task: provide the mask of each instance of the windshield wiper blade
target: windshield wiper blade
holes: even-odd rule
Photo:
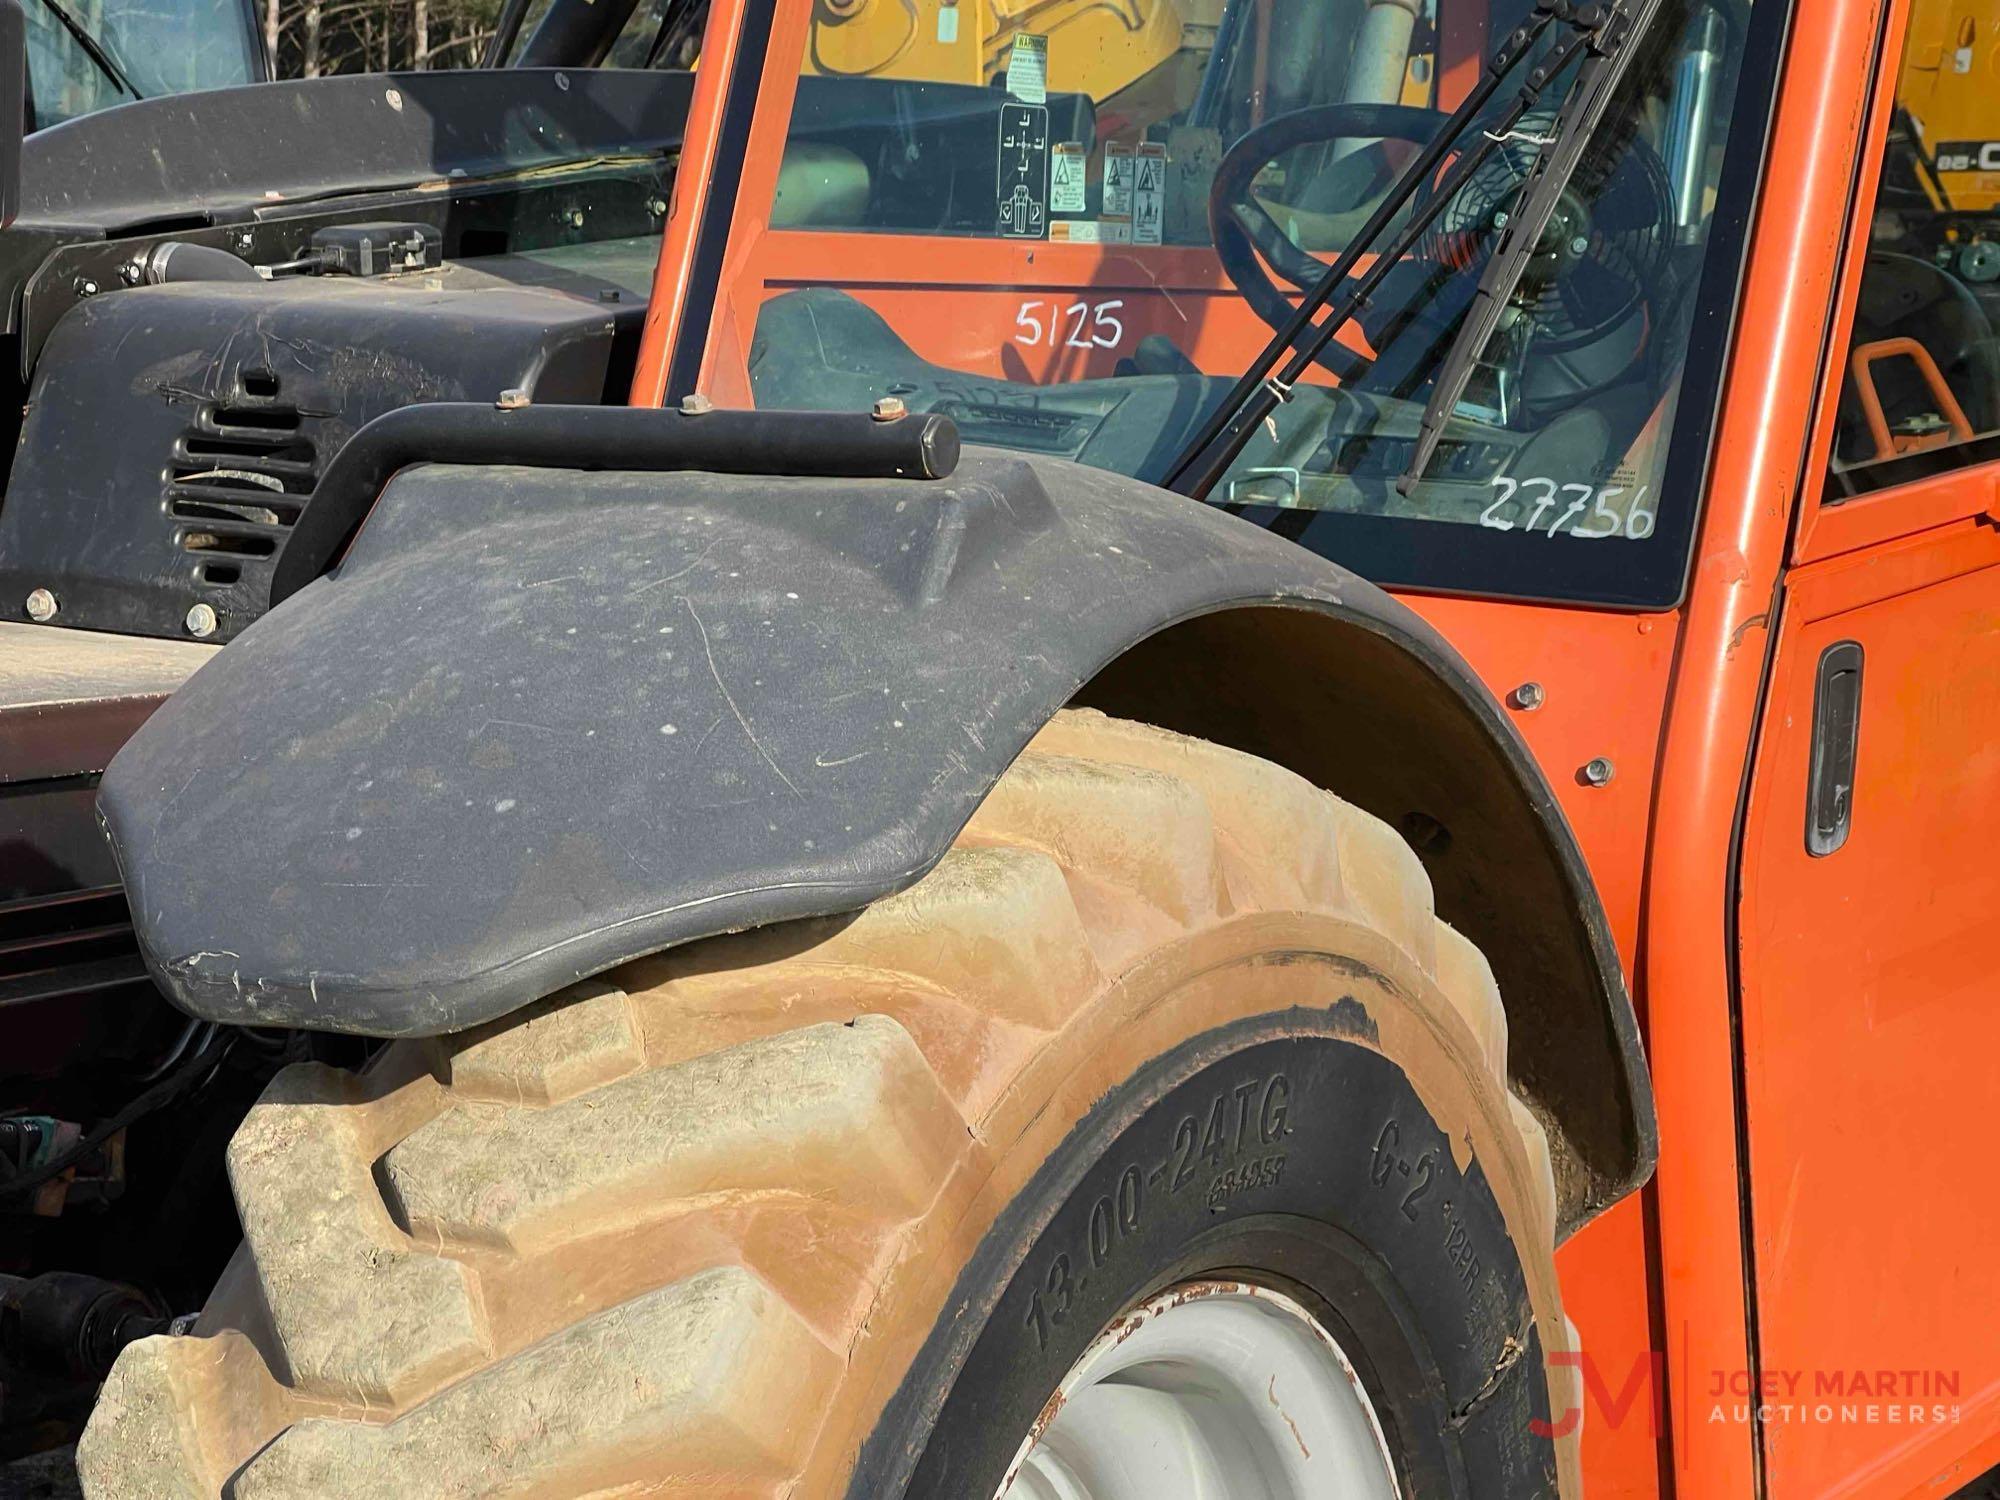
[[[1412,248],[1476,170],[1530,109],[1602,22],[1602,7],[1569,0],[1537,0],[1535,14],[1509,35],[1489,59],[1481,78],[1397,179],[1351,241],[1216,407],[1161,480],[1162,486],[1198,499],[1204,497],[1238,456],[1258,426],[1281,401],[1290,400],[1291,388],[1393,267]],[[1461,157],[1372,266],[1348,288],[1323,322],[1311,321],[1348,281],[1356,265],[1411,201],[1495,95],[1506,77],[1557,21],[1574,28],[1571,34],[1530,70],[1519,91],[1475,148]],[[1277,368],[1288,349],[1292,357]]]
[[[1406,470],[1396,481],[1397,493],[1407,496],[1416,487],[1442,439],[1445,425],[1463,397],[1479,359],[1495,332],[1624,74],[1629,61],[1659,7],[1659,0],[1609,0],[1550,134],[1544,138],[1519,196],[1519,208],[1504,226],[1454,338],[1440,362]]]
[[[107,48],[73,17],[59,0],[41,0],[91,61],[113,84],[136,101],[146,97],[133,83],[129,75]]]

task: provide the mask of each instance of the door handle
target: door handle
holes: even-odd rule
[[[1830,855],[1844,845],[1851,829],[1864,656],[1862,644],[1850,640],[1828,645],[1819,658],[1814,699],[1805,838],[1808,853],[1815,858]]]

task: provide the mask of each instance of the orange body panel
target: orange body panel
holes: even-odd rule
[[[1647,883],[1643,978],[1661,1138],[1655,1189],[1660,1214],[1661,1317],[1669,1381],[1674,1474],[1679,1493],[1693,1498],[1757,1494],[1757,1445],[1749,1425],[1711,1419],[1703,1397],[1707,1380],[1752,1369],[1745,1287],[1729,922],[1734,823],[1757,714],[1779,574],[1789,533],[1846,224],[1826,206],[1847,202],[1863,133],[1880,14],[1868,0],[1839,0],[1797,11],[1744,285],[1733,366],[1728,377],[1663,745]]]
[[[1966,472],[1954,472],[1860,497],[1811,515],[1812,528],[1802,537],[1798,552],[1800,562],[1815,561],[1865,549],[1913,533],[1954,522],[1971,523],[2000,516],[2000,474],[1988,467]]]
[[[1606,612],[1434,596],[1403,596],[1451,641],[1502,701],[1522,682],[1538,682],[1547,696],[1533,711],[1511,710],[1510,716],[1543,765],[1591,865],[1610,924],[1628,964],[1639,940],[1642,888],[1660,724],[1677,641],[1677,616]],[[1578,774],[1588,760],[1609,759],[1616,770],[1608,786],[1588,787]]]
[[[1590,864],[1629,976],[1639,940],[1659,728],[1677,641],[1677,617],[1601,612],[1411,595],[1406,601],[1456,644],[1490,689],[1504,701],[1522,682],[1538,682],[1547,694],[1540,708],[1511,716],[1545,768]],[[1588,1358],[1582,1444],[1591,1500],[1651,1500],[1662,1493],[1660,1401],[1665,1393],[1653,1360],[1650,1194],[1642,1192],[1581,1230],[1558,1254],[1565,1304]],[[1616,771],[1608,786],[1588,787],[1576,772],[1597,756],[1610,760]]]
[[[2000,1314],[2000,1278],[1981,1249],[2000,1227],[1991,1195],[1967,1184],[1991,1175],[1961,1152],[1992,1136],[1992,1044],[2000,1035],[2000,984],[1990,958],[2000,880],[1990,854],[2000,809],[2000,539],[1991,527],[2000,481],[1993,465],[1967,467],[1829,506],[1819,486],[1831,446],[1841,361],[1829,358],[1822,379],[1778,641],[1744,833],[1740,927],[1742,1058],[1762,1390],[1792,1411],[1764,1424],[1765,1479],[1772,1497],[1947,1495],[2000,1459],[2000,1356],[1991,1333]],[[1852,834],[1835,853],[1814,859],[1804,847],[1806,789],[1819,654],[1843,640],[1865,649]],[[1847,344],[1884,150],[1879,128],[1864,140],[1847,225],[1850,251],[1826,346]],[[1887,16],[1873,70],[1877,112],[1894,96],[1908,12]],[[1844,1416],[1858,1381],[1884,1410],[1877,1421]],[[1935,1146],[1912,1146],[1899,1122],[1917,1122]]]
[[[665,396],[669,353],[680,336],[684,297],[694,256],[696,235],[708,205],[709,192],[720,148],[720,119],[743,28],[745,7],[737,0],[723,0],[711,6],[702,44],[703,66],[696,70],[682,155],[678,163],[629,403],[644,406],[660,406]]]
[[[1555,1257],[1567,1313],[1578,1329],[1587,1358],[1581,1440],[1588,1500],[1650,1500],[1674,1493],[1666,1466],[1666,1379],[1656,1343],[1653,1247],[1657,1241],[1657,1219],[1649,1186],[1581,1229]]]

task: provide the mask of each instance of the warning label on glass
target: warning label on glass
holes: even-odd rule
[[[1147,142],[1140,145],[1135,157],[1131,209],[1132,237],[1135,244],[1161,244],[1165,201],[1166,149],[1161,143]]]
[[[1048,36],[1023,33],[1016,36],[1012,45],[1006,78],[1008,94],[1015,98],[1031,104],[1041,104],[1046,102],[1048,69]]]
[[[1054,242],[1101,244],[1125,244],[1130,242],[1130,225],[1124,221],[1062,220],[1051,223],[1049,237]]]
[[[1052,172],[1050,192],[1050,209],[1056,213],[1083,213],[1087,206],[1086,156],[1081,142],[1057,142],[1052,149]]]
[[[1005,237],[1043,238],[1047,229],[1050,163],[1046,106],[1008,103],[1000,111],[998,157],[998,233]]]
[[[1102,213],[1106,219],[1130,219],[1132,210],[1134,156],[1131,146],[1113,143],[1104,147]]]

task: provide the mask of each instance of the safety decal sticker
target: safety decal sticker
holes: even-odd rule
[[[1087,207],[1086,159],[1085,147],[1080,141],[1057,142],[1052,148],[1052,172],[1050,194],[1050,210],[1055,213],[1083,213]]]
[[[936,42],[941,45],[954,45],[959,39],[959,14],[957,0],[943,0],[938,10],[936,21]]]
[[[1050,160],[1048,133],[1048,112],[1045,106],[1009,103],[1002,106],[999,119],[997,230],[1002,237],[1043,238],[1047,231]]]
[[[1131,146],[1113,142],[1106,145],[1103,158],[1102,214],[1107,218],[1129,220],[1131,216],[1134,160]]]
[[[1049,52],[1047,36],[1023,33],[1016,36],[1012,45],[1006,78],[1008,95],[1026,103],[1039,105],[1046,102]]]
[[[1055,242],[1102,244],[1129,244],[1131,237],[1131,226],[1126,221],[1058,220],[1050,225],[1049,238]]]
[[[1140,145],[1136,154],[1131,207],[1132,237],[1135,244],[1162,244],[1167,153],[1164,144],[1147,142]]]

